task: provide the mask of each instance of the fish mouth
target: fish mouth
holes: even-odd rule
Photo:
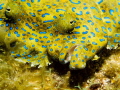
[[[64,63],[66,64],[66,63],[70,62],[71,58],[71,56],[72,56],[75,49],[79,46],[81,45],[79,44],[72,46],[67,52],[67,53],[65,57]]]

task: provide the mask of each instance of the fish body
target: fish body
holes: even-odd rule
[[[34,65],[39,64],[42,66],[46,66],[50,63],[48,59],[48,54],[55,59],[60,59],[58,60],[62,63],[66,63],[70,62],[70,66],[68,66],[72,69],[78,69],[85,68],[86,64],[86,62],[94,57],[98,51],[100,51],[103,47],[107,47],[109,49],[116,49],[118,45],[119,43],[120,45],[120,31],[119,27],[120,21],[120,1],[118,0],[90,0],[92,1],[84,0],[51,0],[53,1],[45,0],[31,0],[31,2],[27,0],[10,0],[13,2],[8,2],[5,7],[6,7],[5,14],[7,20],[5,20],[5,25],[8,30],[6,30],[6,35],[4,41],[8,49],[13,57],[17,59],[21,59],[23,61],[28,62],[32,62]],[[10,22],[10,21],[14,21],[15,22]]]

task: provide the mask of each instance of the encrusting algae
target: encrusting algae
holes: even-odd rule
[[[72,73],[78,70],[88,70],[89,66],[88,62],[99,62],[99,60],[105,56],[100,54],[104,48],[106,48],[106,52],[113,49],[118,49],[119,51],[118,45],[120,45],[120,11],[119,13],[120,7],[120,0],[89,0],[91,1],[85,0],[51,0],[53,1],[47,0],[1,0],[0,3],[0,56],[3,66],[9,67],[8,70],[12,71],[11,67],[12,69],[17,67],[10,65],[10,61],[12,63],[21,64],[19,63],[25,64],[27,63],[33,67],[31,68],[37,67],[39,68],[39,72],[38,76],[40,81],[39,83],[43,82],[46,86],[46,77],[47,73],[44,72],[48,71],[51,77],[55,76],[61,79],[61,77],[56,74],[54,70],[53,66],[59,62],[58,68],[69,65],[69,67],[62,69],[66,69],[66,73],[71,72],[70,76],[67,74],[63,76],[63,78],[72,77]],[[58,85],[66,85],[67,89],[69,85],[65,82],[69,83],[68,79],[62,81],[64,82],[58,80],[58,82],[62,82],[62,84],[57,84],[60,88],[56,88],[55,90],[64,90],[66,89],[59,89],[63,86]],[[51,85],[49,89],[44,89],[48,87],[43,85],[43,86],[37,90],[49,90],[53,87]],[[53,72],[51,74],[47,68],[52,68]],[[25,76],[32,74],[27,71]],[[22,73],[21,71],[17,71],[18,74]],[[24,69],[18,68],[18,70],[23,70]],[[1,69],[3,71],[4,68],[2,66]],[[29,90],[35,90],[33,89],[28,89]],[[17,89],[20,90],[25,90],[23,89]],[[4,74],[2,77],[4,78]],[[50,83],[52,82],[50,79]],[[77,89],[81,89],[80,87]],[[101,65],[98,66],[101,67]],[[15,69],[12,70],[15,71]],[[91,64],[90,67],[91,69]],[[61,73],[61,68],[60,71]],[[94,73],[94,68],[93,71]],[[72,82],[73,78],[71,81]],[[15,89],[10,89],[13,90]]]

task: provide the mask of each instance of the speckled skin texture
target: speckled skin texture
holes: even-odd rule
[[[109,49],[116,49],[118,45],[119,43],[120,45],[120,31],[119,27],[120,23],[120,1],[118,0],[63,0],[30,0],[32,1],[26,0],[11,0],[6,3],[0,3],[0,12],[4,14],[5,15],[1,15],[1,27],[5,27],[6,35],[4,39],[4,43],[5,43],[8,50],[11,54],[12,57],[16,58],[16,60],[20,60],[27,62],[32,62],[33,65],[40,64],[41,67],[46,66],[50,63],[48,59],[48,53],[54,59],[58,59],[60,62],[64,64],[70,62],[70,66],[69,64],[70,69],[78,69],[85,68],[86,64],[86,62],[94,57],[98,51],[100,51],[103,47],[107,47]]]

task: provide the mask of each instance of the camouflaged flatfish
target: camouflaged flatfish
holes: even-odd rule
[[[116,49],[120,43],[120,0],[9,0],[7,1],[1,1],[0,4],[0,13],[3,13],[0,15],[1,27],[6,33],[4,40],[4,42],[8,50],[15,59],[27,62],[32,62],[34,66],[35,65],[46,66],[50,63],[48,59],[48,53],[53,59],[57,59],[62,63],[66,63],[70,62],[69,68],[73,69],[77,69],[85,68],[86,64],[87,61],[96,57],[96,53],[102,49],[103,47],[107,47],[107,49]]]

